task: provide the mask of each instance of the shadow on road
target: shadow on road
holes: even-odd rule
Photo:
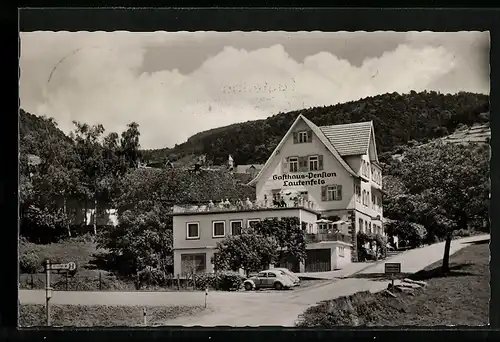
[[[360,273],[362,274],[357,274],[350,277],[348,278],[361,279],[368,279],[376,281],[384,281],[391,280],[391,279],[390,275],[383,273]],[[394,279],[400,279],[407,278],[413,274],[411,273],[401,273],[395,276],[394,275]]]
[[[436,278],[449,277],[472,276],[477,274],[463,270],[473,266],[473,264],[465,263],[450,266],[450,272],[443,273],[441,265],[429,270],[424,270],[420,271],[409,277],[410,279],[415,280],[426,280]]]
[[[463,242],[463,244],[478,245],[489,244],[490,240],[488,237],[487,239],[481,240],[470,242]]]

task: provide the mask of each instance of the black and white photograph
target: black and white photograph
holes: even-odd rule
[[[490,33],[486,31],[434,32],[429,31],[319,32],[253,31],[105,32],[32,31],[20,33],[19,132],[19,327],[103,327],[218,326],[241,327],[278,326],[305,328],[429,326],[488,326],[490,312]]]

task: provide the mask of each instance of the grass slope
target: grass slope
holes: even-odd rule
[[[371,326],[404,326],[465,325],[476,326],[488,324],[489,318],[490,283],[489,266],[489,243],[487,241],[469,246],[452,255],[450,260],[451,272],[446,275],[441,274],[441,261],[434,263],[411,277],[415,280],[423,280],[427,282],[427,287],[417,292],[415,296],[399,293],[396,298],[388,297],[382,292],[373,294],[369,292],[361,292],[354,295],[320,303],[320,304],[305,311],[299,326],[304,327],[320,327],[327,328],[342,325]]]
[[[143,307],[135,306],[112,306],[98,305],[94,306],[72,305],[51,305],[51,326],[93,327],[128,326],[139,326],[143,325]],[[178,306],[171,306],[169,307],[147,307],[147,326],[164,325],[167,321],[182,316],[196,314],[206,309],[199,306],[190,307]],[[26,305],[20,305],[19,314],[19,327],[46,326],[45,305]]]

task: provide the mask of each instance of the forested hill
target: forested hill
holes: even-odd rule
[[[443,136],[453,132],[459,124],[469,125],[489,121],[489,97],[486,95],[462,92],[455,94],[440,94],[434,91],[417,93],[413,91],[407,94],[389,93],[336,105],[304,109],[286,113],[280,113],[264,120],[249,121],[218,128],[196,134],[183,143],[171,148],[143,151],[143,155],[146,160],[176,159],[189,154],[204,154],[215,164],[225,163],[229,153],[233,156],[236,164],[264,163],[297,116],[301,114],[320,126],[373,120],[376,136],[376,140],[379,153],[390,151],[396,146],[406,144],[409,140],[422,141]]]
[[[62,144],[71,142],[71,139],[62,131],[57,127],[57,123],[52,119],[31,114],[20,108],[19,117],[19,136],[21,153],[41,154],[44,147],[43,142],[49,139],[58,140]]]

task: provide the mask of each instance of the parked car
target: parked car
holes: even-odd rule
[[[290,277],[293,282],[295,286],[299,286],[300,284],[300,279],[296,274],[289,270],[285,268],[273,268],[273,270],[278,270],[283,272],[288,276]]]
[[[260,272],[255,276],[251,277],[244,281],[243,285],[246,291],[263,288],[273,288],[277,290],[289,289],[295,286],[291,278],[282,271],[276,270],[272,270],[267,270]]]

